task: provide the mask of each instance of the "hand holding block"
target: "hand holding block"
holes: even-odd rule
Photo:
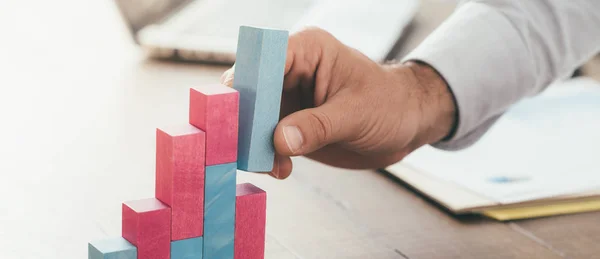
[[[205,194],[205,211],[204,234],[204,258],[233,258],[234,254],[235,209],[236,197],[236,163],[216,165],[206,167]]]
[[[109,239],[93,241],[88,244],[88,259],[137,259],[137,251],[136,247],[123,238],[121,237]]]
[[[190,98],[189,123],[206,132],[206,165],[212,165],[236,162],[237,158],[238,130],[239,95],[237,91],[224,85],[209,85],[190,89]]]
[[[178,240],[196,237],[203,235],[203,216],[205,160],[205,132],[188,124],[161,130],[157,128],[156,135],[156,198],[171,207],[171,240]]]
[[[170,244],[171,212],[170,208],[165,205],[155,198],[146,199],[126,202],[122,204],[122,237],[137,247],[138,255],[138,259],[162,259],[169,258],[170,254]]]
[[[236,196],[235,253],[235,259],[264,259],[265,243],[266,206],[266,192],[259,188],[249,183],[237,185]]]
[[[202,254],[203,250],[203,237],[197,237],[195,238],[173,241],[171,243],[171,259],[201,259],[203,258]]]
[[[256,172],[268,172],[272,170],[274,159],[273,134],[279,119],[280,106],[287,49],[288,31],[264,29],[242,26],[239,31],[238,46],[236,56],[235,72],[233,88],[239,91],[240,98],[239,109],[238,167],[242,170]]]

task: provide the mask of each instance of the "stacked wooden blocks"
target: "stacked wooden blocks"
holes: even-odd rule
[[[288,37],[287,31],[265,29],[242,26],[240,30],[236,60],[236,73],[233,89],[220,85],[210,85],[190,89],[189,124],[156,130],[156,181],[155,198],[129,201],[122,204],[122,237],[88,243],[88,259],[251,259],[264,258],[266,211],[266,192],[249,183],[236,185],[236,169],[254,172],[272,171],[274,155],[273,132],[278,121]]]

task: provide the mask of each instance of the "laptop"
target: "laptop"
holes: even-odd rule
[[[246,25],[289,30],[291,34],[307,26],[317,26],[328,31],[345,44],[360,51],[375,61],[384,61],[416,14],[420,0],[114,0],[129,28],[135,42],[147,51],[150,57],[217,63],[231,64],[235,63],[235,56],[239,26]]]

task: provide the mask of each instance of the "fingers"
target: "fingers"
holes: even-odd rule
[[[305,155],[307,158],[336,167],[356,170],[357,169],[375,169],[384,168],[400,161],[410,152],[407,150],[403,150],[400,152],[381,154],[372,154],[368,155],[364,154],[360,154],[351,150],[343,148],[335,144],[326,146],[312,153]]]
[[[221,84],[225,85],[229,87],[233,87],[234,73],[235,67],[235,63],[232,67],[223,73],[220,79]]]
[[[273,171],[269,173],[269,175],[275,178],[280,180],[285,179],[290,176],[290,175],[292,171],[292,162],[290,158],[291,157],[276,154],[273,169]]]
[[[288,47],[284,72],[284,90],[286,90],[302,85],[302,81],[307,81],[311,82],[321,61],[335,56],[338,49],[339,41],[326,31],[316,28],[308,28],[291,35],[288,41]],[[231,87],[233,83],[235,64],[233,67],[224,72],[221,78],[221,83]]]
[[[318,107],[297,111],[282,119],[275,129],[274,138],[274,143],[277,153],[286,156],[296,156],[308,154],[327,145],[351,138],[356,132],[358,128],[358,123],[356,119],[350,117],[354,115],[346,109],[350,106],[344,103],[342,95],[340,98],[333,99]]]
[[[273,168],[272,171],[268,172],[252,172],[252,173],[268,175],[276,179],[282,180],[285,179],[291,175],[293,165],[291,159],[287,156],[283,156],[276,154],[274,160]]]
[[[284,76],[288,74],[292,66],[294,59],[295,55],[294,53],[297,45],[294,40],[290,40],[288,44],[287,56],[286,61],[284,73]],[[220,78],[220,83],[229,87],[233,87],[234,76],[235,72],[235,63],[234,65],[223,73]],[[286,76],[285,81],[289,81],[289,80]]]
[[[289,156],[302,155],[345,137],[350,129],[338,128],[344,116],[342,111],[337,111],[334,104],[322,105],[317,108],[305,110],[294,113],[292,112],[315,105],[313,100],[324,100],[328,84],[324,84],[317,97],[313,92],[318,70],[323,74],[328,74],[334,59],[337,55],[339,42],[330,34],[320,29],[309,28],[289,36],[288,47],[284,75],[284,79],[281,116],[284,117],[275,132],[275,147],[278,153],[275,159],[273,171],[268,174],[278,179],[285,179],[290,175],[292,168],[292,163]],[[222,84],[231,87],[233,86],[235,66],[224,72],[220,79]]]

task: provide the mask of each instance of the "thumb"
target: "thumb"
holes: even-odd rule
[[[357,126],[356,119],[352,120],[351,113],[344,110],[343,106],[330,101],[318,107],[298,111],[289,115],[281,120],[275,129],[274,138],[274,144],[278,153],[285,156],[296,156],[308,154],[330,144],[349,139],[356,130]]]

